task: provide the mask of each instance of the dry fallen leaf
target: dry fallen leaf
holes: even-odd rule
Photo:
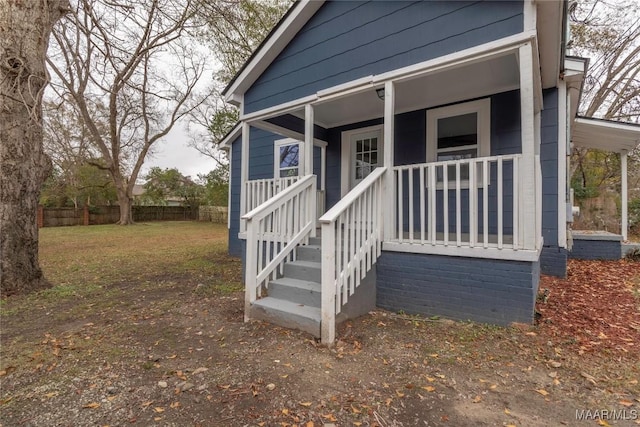
[[[542,389],[536,389],[535,391],[540,394],[544,396],[547,396],[549,394],[546,390]]]
[[[309,407],[313,404],[310,402],[300,402],[299,404],[304,407]]]
[[[435,387],[431,386],[422,386],[424,387],[420,387],[424,390],[429,391],[427,392],[431,392],[435,391]]]
[[[161,407],[155,407],[154,410],[156,413],[161,413],[165,411],[165,409]]]
[[[471,401],[474,403],[478,403],[482,401],[482,397],[478,395],[479,396],[477,396]]]
[[[620,404],[626,407],[630,407],[634,405],[634,402],[629,400],[624,399],[619,401]]]
[[[323,418],[331,422],[336,422],[337,420],[334,415],[330,413],[331,414],[323,415],[322,414],[322,418]]]
[[[83,405],[83,408],[94,409],[99,408],[101,406],[100,403],[94,402],[93,402]]]

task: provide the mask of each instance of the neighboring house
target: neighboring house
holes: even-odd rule
[[[471,1],[387,2],[297,1],[224,91],[227,101],[240,108],[240,123],[222,142],[230,152],[231,170],[229,252],[244,258],[246,294],[245,318],[265,319],[284,326],[301,328],[331,343],[335,337],[335,324],[346,317],[360,315],[377,305],[385,309],[502,324],[532,322],[540,274],[566,275],[571,208],[567,175],[570,143],[618,151],[626,161],[626,152],[639,143],[640,127],[575,117],[587,60],[565,56],[567,9],[566,1]]]

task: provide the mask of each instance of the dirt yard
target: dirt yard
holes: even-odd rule
[[[324,348],[308,335],[258,322],[243,324],[240,261],[226,256],[226,228],[208,223],[143,223],[132,227],[99,226],[43,229],[41,236],[41,264],[55,288],[29,296],[1,301],[0,425],[5,426],[334,426],[640,426],[640,262],[571,262],[569,280],[544,277],[540,289],[549,289],[548,297],[539,299],[539,325],[505,328],[378,311],[341,326],[335,348]]]

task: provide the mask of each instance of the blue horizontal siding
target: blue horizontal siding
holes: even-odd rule
[[[231,156],[230,175],[231,179],[230,192],[231,199],[229,208],[230,222],[229,228],[228,251],[230,255],[239,257],[243,255],[241,243],[238,234],[240,230],[240,208],[241,186],[241,165],[242,143],[242,138],[240,137],[231,143]]]
[[[558,247],[559,243],[558,238],[558,122],[558,90],[554,88],[543,91],[543,102],[544,108],[541,114],[541,134],[540,156],[542,176],[542,208],[543,212],[542,221],[542,229],[545,246]]]
[[[523,1],[439,1],[419,2],[389,1],[349,2],[327,1],[305,25],[244,95],[244,112],[249,113],[309,95],[323,89],[374,74],[379,74],[438,57],[521,32],[523,28]]]

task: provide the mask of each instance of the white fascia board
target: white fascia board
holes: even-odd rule
[[[226,135],[224,139],[220,142],[219,147],[224,150],[228,150],[231,148],[231,144],[239,137],[241,136],[242,132],[242,127],[240,122],[238,122],[231,131]]]
[[[243,121],[253,122],[263,120],[284,114],[291,113],[296,110],[303,108],[306,104],[310,104],[314,102],[318,99],[318,96],[314,94],[288,102],[246,114],[241,114],[240,120]]]
[[[564,66],[565,70],[565,75],[575,73],[579,73],[583,74],[586,73],[587,66],[588,60],[585,58],[569,57],[571,58],[565,58]]]
[[[247,65],[226,92],[225,98],[227,102],[231,102],[234,96],[244,94],[249,88],[296,35],[299,31],[324,3],[323,0],[301,0],[294,6],[294,9],[280,26],[269,38]]]

